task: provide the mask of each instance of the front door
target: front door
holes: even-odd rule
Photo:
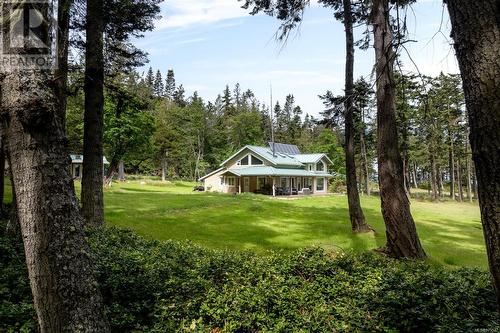
[[[249,185],[250,185],[250,181],[249,177],[244,177],[243,180],[244,184],[243,189],[244,192],[250,192]]]

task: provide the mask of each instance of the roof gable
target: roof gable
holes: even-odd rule
[[[273,165],[278,166],[285,166],[300,167],[304,165],[291,155],[280,153],[273,153],[269,148],[265,147],[253,146],[247,145],[239,150],[219,165],[224,166],[230,161],[246,150],[248,150],[253,153],[257,157],[262,159]]]
[[[328,163],[333,164],[333,163],[327,155],[323,153],[316,153],[314,154],[301,154],[293,155],[294,159],[295,158],[302,163],[306,164],[317,163],[322,159],[324,158]]]

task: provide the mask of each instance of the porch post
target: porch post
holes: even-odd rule
[[[241,179],[243,178],[239,177],[238,180],[239,190],[239,194],[241,194]]]
[[[276,195],[275,179],[275,177],[272,177],[273,182],[272,183],[272,194],[274,198]]]

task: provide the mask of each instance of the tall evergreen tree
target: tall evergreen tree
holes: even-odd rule
[[[182,84],[178,86],[173,95],[173,99],[174,103],[180,107],[185,107],[187,103],[185,97],[185,90]]]
[[[159,97],[163,96],[164,92],[163,80],[161,74],[161,73],[158,69],[155,76],[153,87],[155,97]]]
[[[169,69],[167,73],[167,77],[165,83],[165,95],[167,99],[173,100],[174,93],[176,89],[175,75],[173,69]]]
[[[82,189],[81,198],[83,215],[87,224],[93,226],[101,226],[104,222],[103,177],[103,119],[104,97],[104,53],[103,44],[104,22],[104,12],[103,0],[89,0],[87,4],[86,22],[85,83],[84,87],[85,95],[84,134],[83,166]]]
[[[95,332],[109,332],[104,314],[101,297],[94,274],[94,267],[85,234],[84,222],[80,213],[69,170],[69,154],[67,149],[63,125],[60,118],[54,72],[46,68],[32,68],[14,67],[2,72],[0,79],[0,107],[3,117],[10,120],[0,122],[0,129],[7,150],[18,219],[23,242],[29,280],[33,296],[33,304],[36,311],[41,332],[74,332],[84,330]],[[52,9],[43,2],[32,2],[25,10],[34,11],[47,23],[51,22]],[[48,36],[48,45],[53,45],[52,35],[48,31],[49,24],[41,24],[40,36]],[[5,10],[1,22],[23,24],[12,20],[22,19],[23,15],[7,19]],[[30,54],[28,49],[17,48],[10,51],[17,55]]]
[[[393,34],[389,19],[389,5],[388,0],[374,0],[372,6],[371,21],[374,31],[374,43],[376,64],[377,108],[378,154],[378,166],[382,213],[386,227],[386,251],[388,255],[398,258],[425,258],[426,255],[421,245],[410,209],[410,204],[404,187],[402,161],[399,149],[395,111],[393,66],[395,56],[393,46]]]
[[[490,270],[492,274],[500,312],[500,163],[500,98],[500,86],[497,81],[500,76],[500,67],[498,61],[500,57],[500,34],[499,9],[498,1],[494,0],[477,1],[455,0],[446,1],[452,27],[452,36],[464,85],[464,89],[470,127],[470,140],[478,184],[479,201],[481,208],[481,216],[485,238]]]
[[[149,67],[148,71],[146,75],[145,81],[146,85],[150,88],[153,93],[154,91],[154,82],[155,78],[154,73],[152,67]]]

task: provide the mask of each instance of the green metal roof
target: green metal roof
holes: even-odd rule
[[[300,167],[304,165],[298,160],[291,155],[276,152],[275,155],[269,148],[257,146],[253,146],[247,145],[238,151],[230,157],[220,164],[223,166],[235,157],[246,149],[247,149],[254,153],[258,157],[262,158],[266,160],[272,164],[278,166],[295,166]]]
[[[316,163],[323,157],[327,155],[320,153],[316,153],[318,154],[303,154],[293,155],[293,157],[302,163],[306,164],[307,163]]]
[[[301,177],[334,177],[330,174],[325,172],[318,172],[308,171],[303,169],[283,168],[277,168],[269,166],[256,166],[252,167],[227,170],[222,174],[231,173],[237,176],[268,176]]]

